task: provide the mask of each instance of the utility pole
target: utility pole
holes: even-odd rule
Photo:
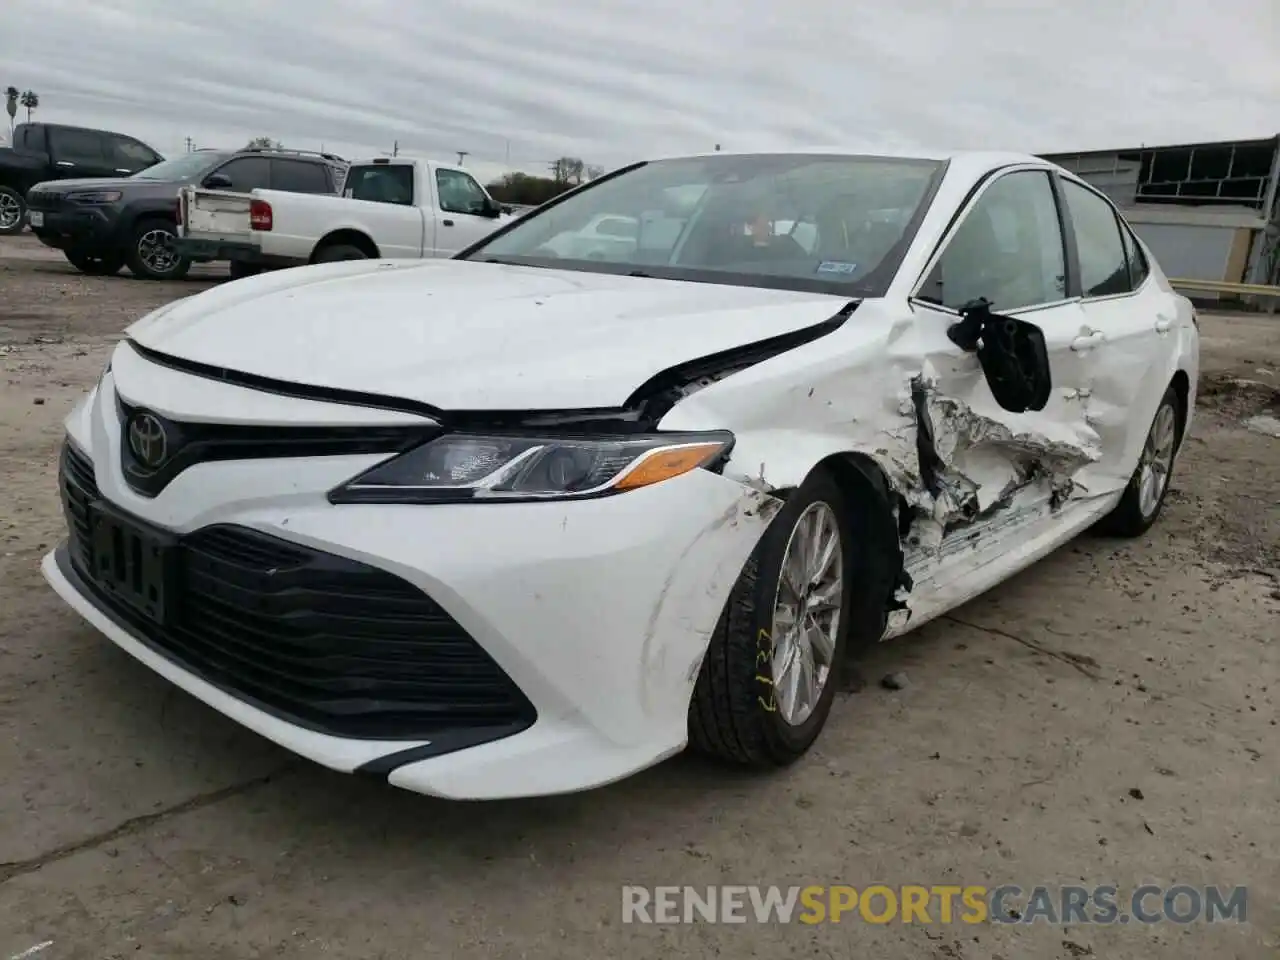
[[[398,154],[398,139],[393,144],[393,149],[392,156],[397,158]]]
[[[460,150],[457,151],[458,157],[458,165],[463,167],[465,157],[469,155],[470,151]]]
[[[194,148],[194,142],[192,137],[188,136],[185,138],[186,152],[193,152]]]

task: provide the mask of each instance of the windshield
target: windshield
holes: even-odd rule
[[[825,155],[759,154],[718,156],[657,161],[632,167],[547,206],[464,254],[464,258],[568,269],[867,296],[881,295],[888,286],[945,166],[930,160]]]
[[[166,160],[132,175],[133,179],[166,181],[167,182],[184,182],[197,177],[216,164],[235,155],[231,153],[219,153],[207,151],[200,151],[183,155],[174,159]]]

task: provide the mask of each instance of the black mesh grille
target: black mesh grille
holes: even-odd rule
[[[61,484],[70,533],[70,554],[77,572],[94,592],[96,600],[153,647],[213,684],[295,723],[346,737],[408,739],[482,727],[525,726],[533,721],[534,709],[512,681],[456,621],[420,589],[385,571],[234,525],[211,526],[182,537],[177,547],[173,619],[162,629],[105,597],[88,576],[88,503],[98,497],[91,463],[68,444],[62,455]]]
[[[56,211],[62,208],[64,198],[61,194],[51,192],[34,190],[27,193],[27,203],[30,209],[42,211]]]

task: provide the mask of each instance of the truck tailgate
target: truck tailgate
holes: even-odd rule
[[[226,241],[237,241],[248,242],[252,240],[249,217],[250,197],[246,194],[186,187],[180,191],[181,217],[179,236],[185,238]]]

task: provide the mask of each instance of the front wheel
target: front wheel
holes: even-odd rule
[[[229,275],[231,280],[235,280],[258,275],[261,271],[261,266],[242,261],[232,260],[229,264]]]
[[[95,256],[87,254],[79,250],[63,250],[65,257],[75,268],[86,275],[95,276],[110,276],[116,274],[123,265],[123,260],[116,256]]]
[[[1180,397],[1171,386],[1165,392],[1151,425],[1136,468],[1117,507],[1097,524],[1097,531],[1106,535],[1130,538],[1140,536],[1150,528],[1159,516],[1169,489],[1169,483],[1176,455],[1182,420]]]
[[[357,247],[345,244],[331,244],[320,249],[315,255],[314,263],[325,263],[355,260],[368,259],[368,255],[364,251]]]
[[[732,762],[765,767],[789,764],[807,751],[824,726],[832,704],[849,626],[853,581],[854,540],[846,495],[830,473],[819,469],[792,493],[765,533],[740,576],[711,639],[699,673],[690,708],[690,744],[699,751]]]
[[[7,236],[20,234],[26,225],[26,205],[22,196],[19,192],[7,187],[0,187],[0,235]]]
[[[141,279],[164,281],[180,280],[185,277],[191,266],[191,260],[178,255],[173,248],[173,242],[176,238],[175,228],[172,222],[156,219],[142,221],[136,225],[131,234],[125,259],[132,274]]]

